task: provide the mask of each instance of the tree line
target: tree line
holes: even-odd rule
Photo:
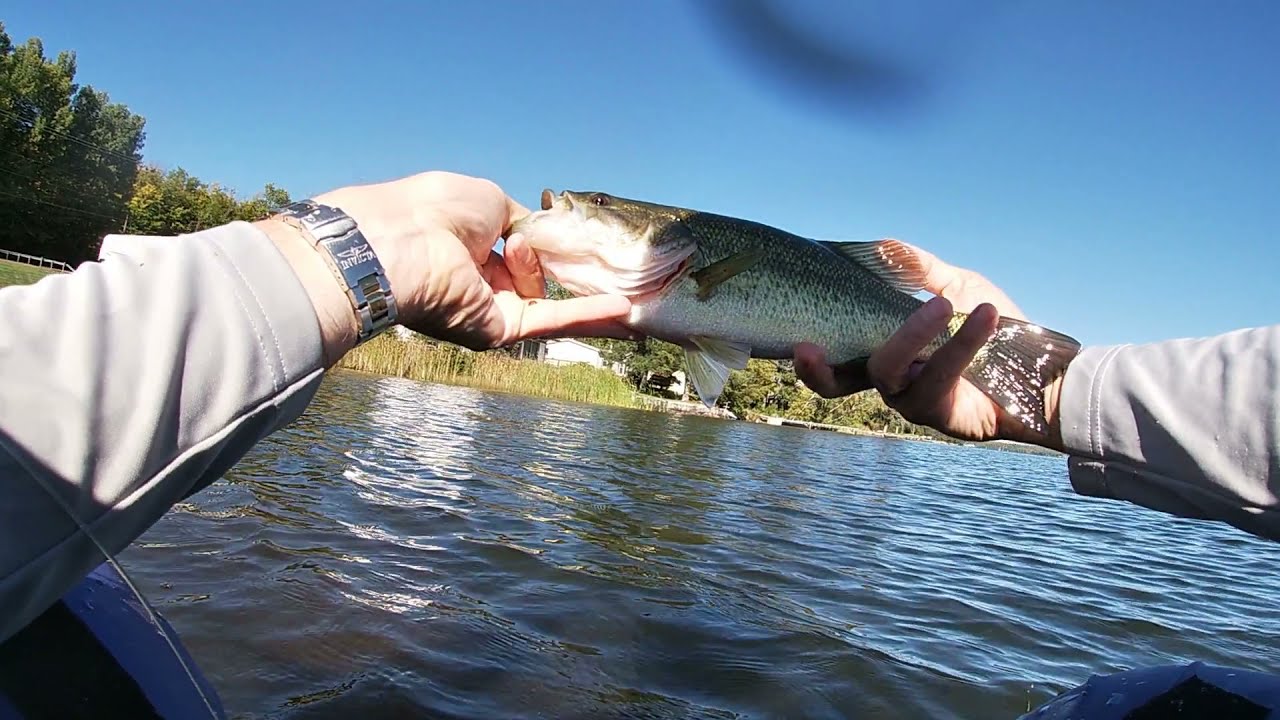
[[[15,46],[0,21],[0,247],[76,264],[96,258],[102,237],[114,232],[180,234],[237,220],[258,220],[289,200],[287,192],[270,184],[254,196],[240,200],[230,189],[200,181],[180,168],[167,170],[144,164],[141,154],[145,139],[145,119],[123,104],[111,101],[106,92],[76,82],[77,61],[74,51],[61,51],[55,59],[46,57],[42,41],[35,37]]]

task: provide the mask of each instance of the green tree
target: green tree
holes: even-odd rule
[[[238,204],[235,213],[235,219],[253,222],[266,218],[292,202],[288,192],[269,182],[262,192]]]
[[[265,218],[290,201],[287,192],[273,185],[267,185],[263,192],[243,201],[238,200],[233,191],[218,184],[207,184],[178,167],[166,172],[154,166],[145,166],[139,171],[128,209],[128,228],[131,233],[169,235],[194,232],[238,220],[253,221]]]
[[[790,362],[765,360],[752,358],[745,369],[731,371],[719,403],[741,417],[751,417],[757,415],[785,415],[800,396],[802,391]]]
[[[37,37],[15,47],[0,23],[0,246],[75,262],[94,258],[102,236],[122,227],[144,140],[144,120],[91,86],[79,86],[75,81],[76,55],[66,50],[52,60],[45,56],[43,44]]]
[[[674,344],[652,338],[647,338],[640,341],[608,340],[603,343],[602,357],[608,363],[620,365],[628,381],[639,391],[656,395],[670,396],[670,388],[676,378],[674,374],[685,369],[684,350]]]

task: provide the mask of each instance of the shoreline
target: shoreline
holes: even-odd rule
[[[1038,455],[1061,456],[1056,451],[1009,441],[995,441],[984,443],[963,442],[935,434],[890,432],[855,426],[818,423],[777,416],[739,417],[725,408],[708,409],[702,404],[641,394],[611,371],[584,365],[552,365],[532,360],[517,359],[493,351],[478,353],[455,346],[384,336],[350,352],[335,368],[380,377],[396,377],[423,382],[553,400],[623,408],[670,415],[681,415],[869,437]]]

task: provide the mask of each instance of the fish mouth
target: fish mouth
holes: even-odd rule
[[[549,188],[544,188],[541,193],[540,202],[540,207],[542,211],[548,211],[557,208],[567,211],[573,211],[578,210],[580,215],[580,208],[574,203],[572,198],[568,192],[562,191],[558,196]]]
[[[522,233],[534,224],[539,216],[543,215],[552,210],[558,205],[564,210],[571,211],[575,208],[567,193],[562,193],[558,196],[549,188],[545,188],[541,191],[540,202],[540,211],[534,211],[514,221],[509,232],[511,234]]]
[[[638,302],[665,294],[691,271],[697,247],[691,243],[651,245],[655,230],[652,224],[641,228],[629,227],[623,218],[599,212],[588,199],[567,191],[557,192],[545,187],[540,194],[540,209],[515,222],[511,234],[530,228],[540,220],[546,220],[548,239],[560,233],[579,239],[566,243],[555,241],[534,243],[534,248],[547,273],[576,295],[607,293],[627,296]]]

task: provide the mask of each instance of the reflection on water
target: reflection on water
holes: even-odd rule
[[[1071,495],[1061,459],[603,408],[341,373],[330,378],[305,417],[260,445],[228,477],[181,505],[124,556],[127,566],[182,635],[237,717],[423,716],[440,717],[1012,717],[1096,672],[1195,659],[1278,672],[1280,548],[1228,529]]]

